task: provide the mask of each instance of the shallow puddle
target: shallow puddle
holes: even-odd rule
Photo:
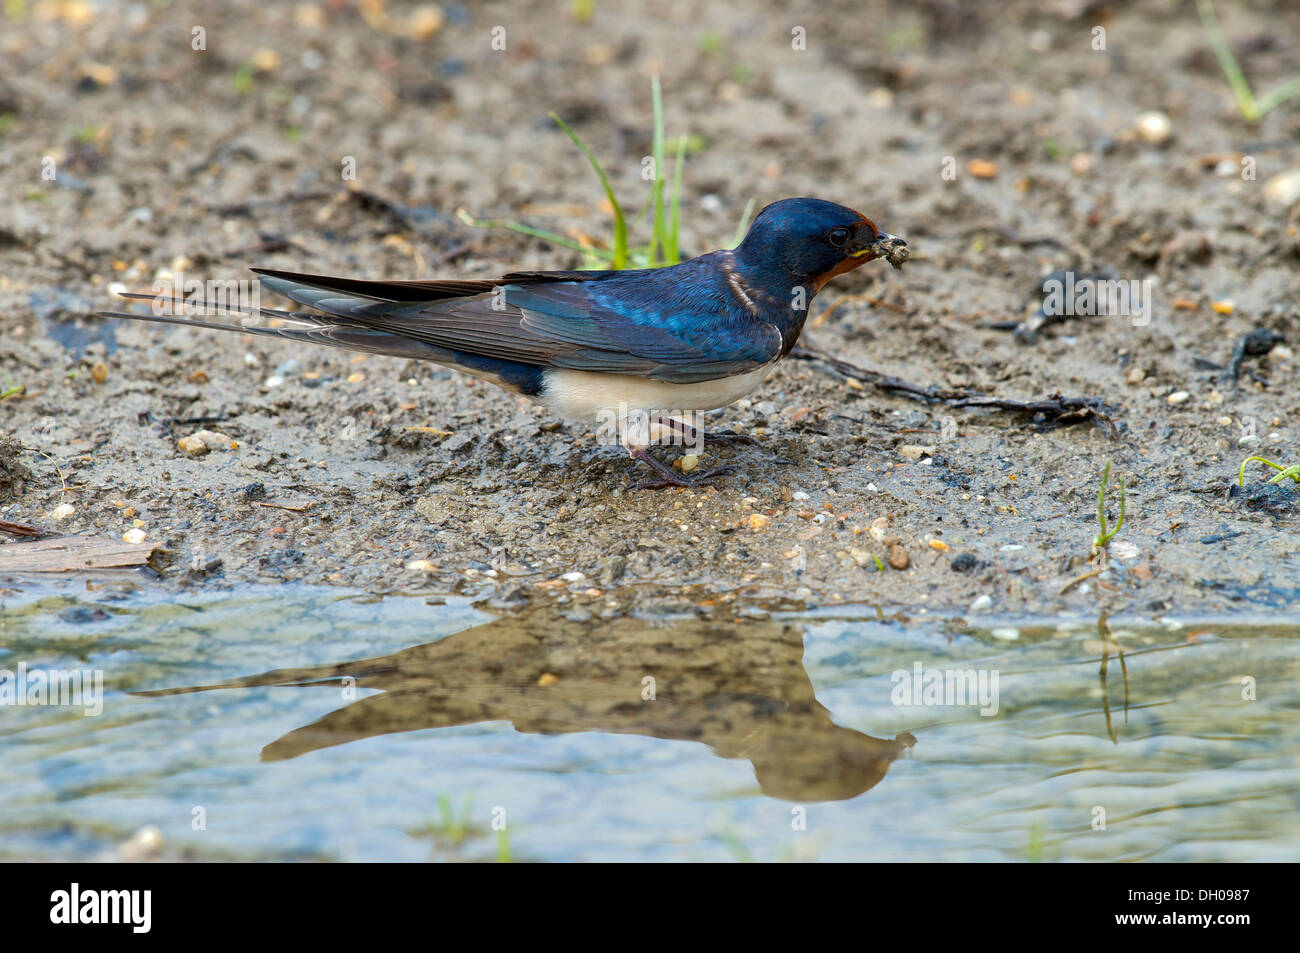
[[[1300,847],[1300,620],[1281,618],[1000,620],[976,627],[930,614],[852,606],[796,614],[721,607],[709,618],[567,618],[552,611],[495,617],[460,599],[383,598],[291,585],[188,594],[81,580],[0,588],[0,859],[163,859],[746,860],[1294,860]],[[51,703],[39,687],[49,674],[86,673],[90,691]]]

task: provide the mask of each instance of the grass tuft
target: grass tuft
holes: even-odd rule
[[[1098,492],[1097,515],[1099,530],[1093,541],[1092,554],[1094,558],[1100,555],[1108,544],[1122,529],[1125,517],[1125,483],[1122,475],[1118,481],[1119,496],[1119,518],[1113,527],[1108,528],[1106,509],[1106,505],[1110,482],[1111,463],[1108,461],[1104,469]]]
[[[1300,77],[1296,77],[1282,84],[1258,100],[1222,32],[1211,0],[1196,0],[1205,33],[1234,94],[1243,117],[1251,123],[1256,123],[1268,112],[1300,93]]]
[[[671,181],[665,174],[669,141],[665,136],[661,83],[657,76],[651,79],[653,118],[651,163],[653,167],[650,192],[636,219],[648,211],[650,232],[646,242],[632,245],[629,235],[629,220],[602,165],[587,144],[560,116],[553,112],[549,116],[580,150],[597,176],[611,210],[613,229],[611,240],[603,245],[590,240],[575,239],[516,221],[501,219],[477,219],[461,208],[456,214],[467,226],[482,228],[504,228],[580,253],[584,258],[583,268],[657,268],[680,263],[681,200],[683,192],[683,172],[687,154],[703,148],[703,140],[697,136],[683,135],[672,141],[674,160]],[[751,199],[747,205],[731,248],[743,240],[756,203]]]
[[[1280,472],[1268,481],[1271,484],[1280,484],[1288,477],[1300,484],[1300,465],[1285,466],[1258,456],[1247,457],[1242,463],[1239,472],[1239,486],[1244,486],[1244,475],[1247,464],[1252,461],[1264,464]]]

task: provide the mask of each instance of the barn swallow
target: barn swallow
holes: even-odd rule
[[[154,302],[154,314],[112,313],[108,316],[238,331],[437,363],[486,380],[538,402],[558,416],[576,421],[616,421],[618,440],[631,457],[647,464],[657,475],[641,487],[690,486],[708,482],[731,468],[690,475],[676,472],[651,455],[647,447],[674,435],[692,443],[712,438],[683,418],[726,406],[754,391],[798,342],[812,299],[831,279],[880,257],[898,268],[908,255],[907,243],[850,208],[812,198],[790,198],[768,205],[757,216],[740,245],[655,270],[515,272],[487,280],[371,280],[311,275],[257,268],[260,286],[312,310],[292,311],[220,303],[217,312],[250,314],[270,324],[213,323],[160,312],[160,305],[206,303],[160,293],[122,295]]]

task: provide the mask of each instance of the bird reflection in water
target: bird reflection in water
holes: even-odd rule
[[[277,761],[383,734],[502,721],[525,733],[605,732],[703,743],[722,758],[750,760],[762,793],[775,799],[811,802],[857,797],[881,781],[893,761],[917,742],[907,731],[888,741],[837,725],[817,699],[803,664],[802,628],[773,620],[747,622],[741,626],[691,617],[658,624],[635,618],[574,622],[547,611],[495,619],[439,640],[381,657],[301,669],[279,669],[212,685],[172,688],[137,693],[153,697],[209,690],[277,686],[378,689],[272,742],[262,750],[263,761]]]

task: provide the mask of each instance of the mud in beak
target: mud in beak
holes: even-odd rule
[[[894,268],[899,268],[908,258],[910,253],[906,241],[900,237],[884,232],[879,232],[859,249],[852,251],[850,256],[856,258],[870,254],[874,257],[885,258]]]

